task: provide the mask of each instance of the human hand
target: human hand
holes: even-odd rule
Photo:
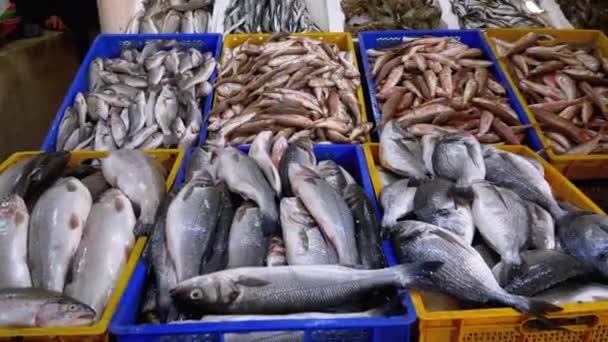
[[[63,21],[59,16],[53,15],[46,20],[45,23],[46,28],[56,30],[60,30],[62,31],[67,29]]]

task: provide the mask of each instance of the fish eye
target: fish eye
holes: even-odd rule
[[[77,311],[78,310],[78,306],[74,304],[69,304],[67,308],[68,311],[73,312]]]
[[[195,289],[193,289],[190,293],[190,298],[193,300],[198,300],[203,298],[203,292],[201,289],[197,288]]]

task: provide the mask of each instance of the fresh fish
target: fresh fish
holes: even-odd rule
[[[426,168],[431,175],[435,175],[433,164],[433,158],[434,152],[440,137],[432,134],[427,134],[429,135],[425,135],[421,138],[422,150],[422,156],[423,162]],[[441,158],[440,159],[438,155],[438,163]]]
[[[271,131],[263,131],[257,135],[252,144],[249,151],[249,155],[257,164],[260,169],[264,174],[268,182],[279,197],[281,193],[281,180],[278,169],[272,162],[271,155],[273,132]]]
[[[226,267],[228,269],[251,266],[264,266],[268,242],[264,235],[265,233],[263,213],[258,207],[249,202],[246,202],[238,208],[231,226],[228,245],[228,263]]]
[[[228,261],[228,247],[230,235],[230,230],[235,214],[235,209],[231,199],[231,195],[224,183],[217,186],[221,194],[221,209],[216,227],[215,235],[211,245],[208,250],[208,254],[205,256],[201,265],[201,269],[200,274],[205,274],[215,272],[226,268]]]
[[[100,77],[100,72],[104,70],[103,64],[103,60],[100,58],[95,58],[91,63],[89,67],[88,74],[88,90],[95,92],[103,86],[103,82]]]
[[[131,201],[139,221],[142,224],[141,231],[136,231],[136,235],[140,235],[140,233],[146,233],[149,228],[154,222],[155,215],[165,193],[165,176],[156,161],[142,152],[134,150],[117,150],[111,152],[108,156],[101,161],[102,171],[107,182],[113,187],[120,189]]]
[[[261,2],[237,0],[230,0],[227,5],[226,12],[223,23],[224,34],[237,33],[261,33],[284,32],[318,32],[320,30],[310,16],[306,1],[298,0],[291,0],[287,2],[275,1],[267,1]]]
[[[497,187],[491,184],[479,182],[472,186],[474,197],[472,208],[474,224],[488,245],[500,255],[504,265],[503,270],[499,277],[499,283],[503,284],[509,280],[516,269],[522,265],[522,260],[519,253],[527,245],[530,234],[530,220],[526,203],[515,193],[509,189]]]
[[[374,205],[363,188],[356,184],[350,184],[344,189],[342,194],[350,208],[355,222],[355,235],[357,243],[357,247],[361,258],[361,263],[365,268],[376,269],[386,267],[386,262],[382,248],[382,242],[375,209]]]
[[[204,179],[195,178],[183,186],[169,207],[166,220],[166,241],[169,254],[174,263],[178,282],[197,276],[200,270],[202,258],[206,254],[215,231],[221,204],[221,193]]]
[[[448,134],[442,137],[437,141],[432,157],[433,165],[433,172],[439,176],[455,181],[458,186],[468,185],[476,181],[485,179],[486,170],[479,142],[471,135],[467,133]]]
[[[342,192],[347,185],[356,183],[350,174],[338,164],[331,160],[325,160],[320,162],[319,162],[315,168],[315,172],[323,179],[327,182],[337,191]]]
[[[101,171],[97,171],[92,174],[80,179],[83,184],[89,191],[94,202],[96,202],[101,196],[104,193],[110,188],[109,184],[106,181]]]
[[[305,138],[301,138],[290,144],[281,157],[279,167],[279,172],[282,188],[282,195],[286,197],[293,196],[293,190],[290,182],[289,171],[290,165],[297,163],[304,166],[312,168],[316,167],[317,161],[313,149],[312,140]]]
[[[463,239],[463,242],[470,245],[473,239],[475,229],[472,212],[470,206],[455,194],[455,184],[447,180],[439,178],[422,183],[416,191],[414,198],[414,214],[422,221],[436,225],[440,227],[451,231],[459,237]]]
[[[386,187],[395,182],[401,179],[401,177],[385,169],[378,165],[376,167],[377,172],[379,176],[382,187],[382,188]]]
[[[0,288],[17,287],[32,287],[27,258],[27,247],[29,215],[26,205],[22,198],[15,194],[3,196],[0,202]]]
[[[24,176],[26,176],[26,168],[30,163],[33,158],[37,158],[34,156],[31,156],[24,158],[9,166],[5,170],[0,173],[0,198],[4,198],[14,192],[15,187]]]
[[[177,116],[178,109],[178,105],[176,96],[169,85],[165,85],[159,95],[154,109],[156,121],[159,125],[164,135],[170,135],[171,131],[170,126]]]
[[[500,260],[500,256],[498,255],[489,247],[483,242],[479,242],[481,243],[474,244],[473,247],[480,255],[485,262],[488,266],[489,267],[493,269],[499,262]]]
[[[480,303],[499,303],[516,309],[528,315],[539,317],[550,312],[560,311],[561,308],[542,301],[511,294],[502,289],[495,279],[490,269],[476,250],[456,235],[440,227],[417,221],[403,221],[398,224],[391,239],[399,262],[407,262],[413,260],[417,262],[439,261],[444,263],[437,271],[431,274],[426,287],[440,291],[460,299]]]
[[[530,242],[533,247],[539,249],[553,249],[556,247],[555,230],[555,223],[553,217],[545,209],[534,203],[528,201],[527,205],[531,222],[530,231]]]
[[[41,327],[63,327],[86,326],[92,324],[95,319],[95,311],[87,305],[82,303],[59,292],[52,291],[36,288],[0,288],[0,327],[10,328]]]
[[[82,240],[72,261],[72,281],[66,286],[65,293],[70,296],[92,307],[97,314],[97,318],[101,317],[119,279],[128,262],[135,239],[133,232],[136,220],[130,201],[120,190],[110,189],[92,207],[85,226]]]
[[[19,195],[28,203],[32,202],[31,200],[39,196],[61,176],[71,155],[67,152],[60,151],[58,152],[49,152],[40,154],[28,159],[27,164],[24,165],[19,178],[14,185],[13,192]],[[13,171],[17,177],[19,169],[10,169],[5,172],[7,177],[12,175]],[[19,164],[14,166],[20,168],[23,167]],[[3,173],[2,177],[6,177]]]
[[[326,241],[317,224],[299,199],[292,197],[284,197],[281,201],[280,205],[281,223],[286,250],[287,263],[290,265],[307,265],[338,264],[338,258],[334,247]]]
[[[131,136],[143,128],[146,122],[146,99],[144,91],[140,91],[134,100],[133,104],[130,106],[129,113],[129,135]]]
[[[265,233],[267,234],[276,228],[272,226],[278,222],[278,213],[277,206],[274,200],[275,196],[274,192],[261,171],[253,159],[236,149],[231,147],[225,147],[219,154],[218,162],[219,162],[218,176],[225,182],[232,192],[239,193],[243,198],[256,202],[264,217],[268,222],[264,224],[264,229],[271,229]]]
[[[337,265],[323,265],[270,267],[247,267],[222,271],[188,280],[177,285],[172,291],[172,295],[176,300],[192,304],[210,313],[259,314],[280,314],[310,311],[317,311],[340,304],[355,297],[367,294],[377,289],[389,287],[407,287],[414,286],[441,267],[441,263],[435,262],[407,264],[378,270],[359,270]],[[228,288],[228,292],[218,290]],[[344,283],[351,284],[345,288]]]
[[[382,228],[389,228],[395,225],[397,221],[414,211],[414,200],[417,189],[416,187],[408,187],[409,183],[409,179],[402,179],[382,188],[379,199],[383,209],[382,224]]]
[[[608,300],[608,286],[598,283],[587,283],[581,284],[577,282],[573,282],[568,284],[554,287],[537,295],[536,298],[550,302],[557,305],[603,301]]]
[[[103,121],[99,121],[96,126],[96,129],[94,143],[94,150],[101,151],[112,150],[117,149],[112,135],[111,128]]]
[[[516,193],[523,199],[536,203],[551,213],[554,218],[558,218],[563,215],[563,211],[559,206],[554,198],[550,187],[543,175],[536,166],[524,158],[515,154],[501,151],[492,147],[484,147],[483,155],[486,168],[486,179],[498,186],[512,190]]]
[[[604,257],[605,246],[608,242],[608,219],[603,215],[584,212],[577,212],[569,213],[556,221],[556,228],[562,248],[567,252],[583,262],[594,267],[604,275],[608,275],[608,264]]]
[[[404,177],[418,179],[422,180],[427,178],[427,171],[422,160],[422,150],[421,146],[416,138],[408,132],[403,129],[394,119],[385,126],[380,139],[380,146],[379,153],[380,163],[383,167]]]
[[[347,204],[340,194],[330,186],[327,182],[320,178],[310,169],[300,164],[291,164],[289,168],[289,176],[293,191],[300,200],[317,223],[330,244],[336,249],[340,265],[352,266],[359,264],[359,255],[355,235],[354,219]]]
[[[57,151],[63,150],[69,137],[73,131],[77,130],[79,126],[79,119],[78,115],[72,107],[67,107],[65,111],[61,122],[59,128],[57,135],[56,148]]]
[[[593,269],[578,260],[574,257],[563,252],[552,250],[531,250],[524,252],[521,256],[526,266],[521,274],[517,274],[505,287],[505,290],[511,293],[526,296],[532,296],[563,282],[569,279],[586,274],[591,273]],[[497,267],[502,267],[505,265],[501,262]]]
[[[31,213],[28,242],[28,254],[33,287],[56,291],[63,291],[67,273],[72,259],[81,240],[84,226],[92,206],[92,198],[87,188],[77,178],[65,178],[60,180],[44,193],[36,203]]]

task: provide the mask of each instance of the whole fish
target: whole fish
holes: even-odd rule
[[[85,326],[92,324],[95,319],[95,311],[87,305],[82,303],[59,292],[45,290],[38,288],[0,288],[0,327],[10,328],[45,327],[62,327]]]
[[[249,151],[249,155],[257,164],[264,174],[268,182],[274,190],[277,195],[280,196],[281,190],[281,180],[278,169],[272,162],[271,155],[273,132],[271,131],[263,131],[257,135],[252,144]]]
[[[382,188],[379,199],[384,212],[382,218],[382,228],[389,228],[395,225],[397,221],[414,211],[414,200],[417,189],[416,187],[408,187],[409,183],[409,179],[402,179]]]
[[[439,261],[444,263],[437,271],[432,273],[426,287],[440,291],[460,299],[480,303],[499,303],[516,309],[528,315],[539,317],[550,312],[560,311],[561,308],[542,301],[511,294],[502,289],[495,279],[490,269],[476,250],[456,235],[440,227],[417,221],[401,221],[393,232],[392,241],[399,262],[407,262],[414,259],[418,262],[433,261]]]
[[[580,211],[567,214],[556,221],[557,231],[562,248],[567,252],[586,264],[592,266],[604,275],[608,275],[608,264],[605,259],[603,253],[605,244],[608,242],[608,219],[603,215],[584,212]]]
[[[326,241],[317,224],[299,199],[292,197],[284,197],[280,203],[281,224],[286,250],[287,263],[290,265],[311,265],[334,264],[338,264],[338,258],[334,247]]]
[[[554,218],[558,218],[563,215],[563,211],[559,206],[553,196],[551,188],[544,178],[544,173],[526,159],[515,154],[501,151],[492,147],[484,147],[483,155],[486,168],[486,179],[498,186],[512,190],[516,193],[523,199],[536,203],[551,213]]]
[[[448,180],[438,178],[422,183],[418,188],[414,197],[414,212],[417,218],[425,222],[430,223],[451,231],[459,237],[463,239],[463,242],[470,245],[473,239],[475,229],[472,212],[468,203],[455,195],[454,186],[456,185]]]
[[[65,146],[68,139],[73,131],[77,130],[79,126],[79,120],[78,115],[72,107],[67,107],[65,111],[59,127],[57,135],[56,148],[57,151],[63,150]]]
[[[201,266],[200,274],[205,274],[215,272],[223,269],[226,267],[228,260],[228,253],[227,255],[230,234],[230,230],[235,214],[235,209],[231,199],[231,195],[225,184],[221,183],[216,186],[220,190],[221,198],[221,209],[216,227],[215,235],[211,245],[208,249],[208,254],[204,256]]]
[[[200,178],[194,178],[184,185],[172,202],[168,209],[166,220],[166,241],[169,254],[174,263],[178,282],[197,276],[201,267],[201,262],[211,243],[215,230],[221,205],[221,196],[220,191],[205,180]]]
[[[28,242],[28,258],[33,286],[55,291],[63,291],[68,270],[72,259],[81,241],[84,225],[91,209],[92,199],[88,190],[77,178],[65,178],[58,181],[42,195],[36,203],[31,213]]]
[[[9,195],[14,192],[15,187],[21,178],[25,176],[26,167],[35,156],[31,156],[22,159],[15,163],[7,167],[0,175],[0,197],[3,198]]]
[[[92,307],[97,314],[98,319],[102,315],[119,278],[125,268],[135,241],[133,232],[136,220],[130,201],[120,190],[110,189],[92,207],[85,226],[82,240],[72,261],[72,282],[66,285],[65,293],[70,296]]]
[[[155,215],[165,193],[165,176],[162,171],[161,167],[156,160],[140,151],[132,150],[117,150],[107,154],[109,155],[101,160],[102,171],[106,180],[111,186],[119,189],[129,198],[133,205],[139,220],[143,226],[141,232],[136,230],[136,235],[145,234],[154,222]]]
[[[427,171],[422,160],[422,149],[420,144],[413,135],[402,128],[397,121],[392,120],[385,126],[380,139],[380,146],[379,153],[380,163],[383,167],[400,175],[405,177],[423,180],[427,178]]]
[[[342,194],[350,208],[355,222],[355,235],[357,243],[357,247],[361,258],[361,263],[365,268],[374,269],[382,268],[386,266],[386,261],[383,253],[381,236],[374,205],[363,188],[356,184],[350,184],[343,190]]]
[[[279,165],[279,174],[281,179],[282,191],[282,195],[286,197],[293,196],[293,190],[290,182],[289,171],[290,165],[296,163],[304,166],[313,168],[318,164],[313,150],[312,140],[305,138],[301,138],[290,144],[281,157]]]
[[[268,222],[264,223],[264,228],[271,230],[264,233],[268,234],[274,230],[274,226],[278,221],[278,213],[277,206],[274,199],[275,193],[254,160],[242,152],[232,147],[225,147],[219,154],[219,163],[218,176],[224,181],[231,191],[239,194],[244,198],[255,202]]]
[[[475,137],[467,133],[457,133],[443,136],[437,142],[432,155],[433,167],[434,173],[441,177],[455,181],[459,186],[471,184],[473,182],[485,179],[486,171],[480,145]]]
[[[591,272],[593,268],[581,262],[574,257],[563,252],[552,250],[531,250],[523,253],[521,256],[526,265],[525,271],[521,274],[516,275],[504,288],[509,292],[515,294],[527,296],[532,296],[574,277],[580,276]],[[499,267],[504,266],[501,262]]]
[[[354,219],[347,204],[340,194],[330,186],[327,182],[320,178],[310,169],[300,164],[291,164],[289,170],[289,176],[292,187],[295,194],[302,202],[308,211],[318,224],[324,235],[332,246],[336,249],[340,265],[352,266],[359,264],[359,255],[355,235]]]
[[[500,255],[504,266],[498,280],[502,284],[508,282],[516,269],[522,265],[522,260],[519,252],[527,245],[530,234],[530,220],[527,205],[518,195],[509,189],[497,187],[489,183],[481,182],[472,186],[474,197],[472,208],[474,224],[488,245]]]
[[[347,185],[356,183],[350,174],[338,164],[331,160],[325,160],[320,162],[319,162],[315,168],[315,172],[322,178],[326,181],[336,190],[342,192]]]
[[[17,195],[5,195],[0,202],[0,288],[13,287],[30,287],[32,285],[27,261],[27,242],[28,236],[29,214],[24,201]]]
[[[263,266],[266,255],[268,241],[265,237],[264,220],[262,210],[250,202],[246,202],[238,208],[236,212],[230,229],[230,233],[228,243],[228,260],[227,269],[251,266]]]
[[[315,311],[341,304],[355,297],[367,294],[375,290],[390,287],[407,287],[414,286],[441,267],[441,263],[434,262],[401,265],[378,270],[359,270],[337,265],[325,265],[243,268],[227,270],[194,278],[178,284],[172,291],[172,295],[176,300],[191,304],[209,313],[260,314],[276,314]],[[220,291],[220,289],[230,289],[227,291]],[[345,287],[345,282],[351,285]]]

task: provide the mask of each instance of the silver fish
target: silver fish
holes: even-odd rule
[[[409,183],[409,179],[404,179],[395,182],[387,186],[382,188],[379,199],[384,212],[382,218],[382,227],[389,228],[395,225],[399,219],[414,211],[414,200],[417,189],[416,187],[408,187]]]
[[[0,203],[0,288],[13,287],[31,287],[31,282],[30,273],[27,262],[27,242],[28,234],[29,214],[25,203],[21,197],[17,195],[12,195],[4,197]]]
[[[238,208],[234,216],[234,219],[230,228],[230,232],[228,244],[228,260],[227,269],[250,266],[264,266],[264,262],[266,255],[268,240],[264,237],[265,233],[263,213],[254,203],[246,202]]]
[[[171,131],[170,126],[177,116],[178,109],[178,105],[177,98],[174,92],[169,85],[165,85],[159,95],[154,109],[156,121],[165,135],[170,135]]]
[[[416,138],[411,134],[403,129],[397,122],[393,120],[388,123],[384,128],[380,140],[380,146],[379,153],[380,163],[383,167],[404,177],[419,179],[427,179],[427,171],[422,160],[422,149],[420,144]]]
[[[555,228],[555,223],[552,216],[545,209],[534,203],[528,201],[527,205],[531,222],[530,231],[530,242],[533,247],[539,249],[553,249],[556,247]]]
[[[86,124],[87,114],[89,110],[88,109],[87,102],[82,93],[80,91],[78,94],[77,92],[74,102],[74,109],[76,112],[78,116],[78,121],[80,126],[84,126]]]
[[[272,187],[277,195],[280,196],[281,192],[281,180],[278,169],[273,163],[270,156],[272,145],[273,131],[263,131],[257,135],[252,144],[249,151],[249,156],[255,161],[266,177],[267,181]]]
[[[81,240],[84,226],[92,205],[92,199],[88,190],[77,178],[63,178],[45,192],[36,203],[31,213],[28,242],[29,262],[33,286],[56,291],[63,291],[66,277],[71,261]]]
[[[594,267],[604,275],[608,275],[608,264],[604,257],[605,246],[608,241],[608,218],[603,215],[584,212],[574,212],[567,214],[556,221],[557,232],[563,249],[583,262]]]
[[[598,283],[591,283],[581,284],[576,282],[560,286],[558,286],[543,292],[536,296],[536,298],[550,302],[557,305],[562,304],[569,304],[602,301],[608,300],[608,286]]]
[[[338,164],[331,160],[325,160],[320,162],[319,162],[315,168],[315,172],[322,178],[326,181],[337,191],[341,192],[347,185],[352,184],[356,184],[352,176],[343,168]]]
[[[313,168],[316,166],[317,162],[313,149],[313,145],[311,140],[307,138],[301,138],[290,144],[281,156],[279,166],[279,174],[281,179],[282,191],[282,195],[288,197],[293,196],[292,186],[290,181],[289,172],[290,165],[296,163],[304,166]]]
[[[458,133],[454,134],[448,134],[440,138],[437,142],[432,156],[433,166],[433,172],[439,176],[455,181],[459,185],[468,185],[476,181],[485,179],[486,171],[480,145],[476,138],[470,134],[466,133]]]

